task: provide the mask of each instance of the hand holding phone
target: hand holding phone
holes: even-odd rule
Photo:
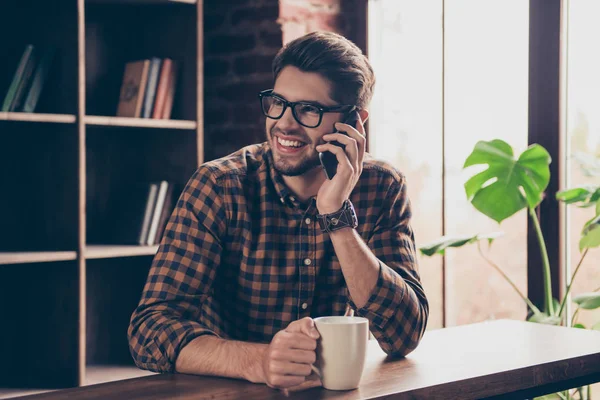
[[[321,164],[324,169],[326,175],[329,180],[333,179],[337,171],[337,167],[338,163],[336,156],[332,153],[328,151],[318,153]],[[342,122],[355,128],[360,120],[360,117],[357,110],[353,110],[346,117]],[[338,146],[339,147],[344,148],[346,146],[336,141],[332,141],[328,143]],[[341,132],[337,130],[333,133],[341,133],[347,135],[345,132]]]

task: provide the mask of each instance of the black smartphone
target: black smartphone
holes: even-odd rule
[[[328,151],[320,152],[319,155],[320,162],[324,170],[326,175],[329,180],[333,179],[337,171],[337,167],[338,163],[336,156],[332,153]],[[356,128],[358,121],[360,121],[360,117],[357,109],[349,113],[342,122]],[[332,141],[328,143],[344,148],[346,147],[344,145],[336,141]],[[348,134],[336,130],[335,134],[336,133]]]

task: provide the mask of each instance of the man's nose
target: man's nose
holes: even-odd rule
[[[293,128],[298,128],[300,125],[296,120],[293,115],[292,109],[291,107],[287,107],[284,113],[281,117],[277,122],[277,126],[281,129],[283,130]]]

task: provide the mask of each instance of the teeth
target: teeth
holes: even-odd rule
[[[304,144],[303,143],[298,141],[294,141],[284,140],[278,137],[277,138],[278,142],[284,146],[289,147],[300,147]]]

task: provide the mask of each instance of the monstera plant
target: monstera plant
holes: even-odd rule
[[[472,243],[477,244],[479,253],[488,264],[499,272],[524,301],[529,309],[529,321],[556,325],[573,326],[579,328],[587,328],[575,320],[580,309],[595,309],[600,307],[600,287],[593,292],[581,294],[572,299],[578,305],[570,322],[566,316],[565,307],[573,282],[589,250],[600,245],[600,186],[581,186],[557,192],[555,197],[566,204],[594,208],[594,216],[583,225],[579,241],[580,258],[561,300],[554,299],[552,295],[550,263],[545,242],[536,210],[543,199],[550,179],[550,168],[551,158],[546,149],[537,144],[531,145],[516,158],[511,146],[499,139],[490,141],[479,141],[465,162],[463,168],[478,168],[477,172],[467,180],[464,186],[467,198],[476,209],[499,224],[521,210],[526,209],[535,229],[543,266],[544,303],[541,310],[532,303],[518,288],[500,266],[489,258],[482,249],[481,242],[487,241],[490,245],[502,232],[480,233],[464,236],[446,236],[420,247],[420,251],[424,256],[443,255],[449,247],[461,247]],[[590,395],[590,387],[576,389],[580,399],[587,399]],[[571,399],[571,392],[556,393],[554,398]],[[600,322],[589,328],[600,330]]]

